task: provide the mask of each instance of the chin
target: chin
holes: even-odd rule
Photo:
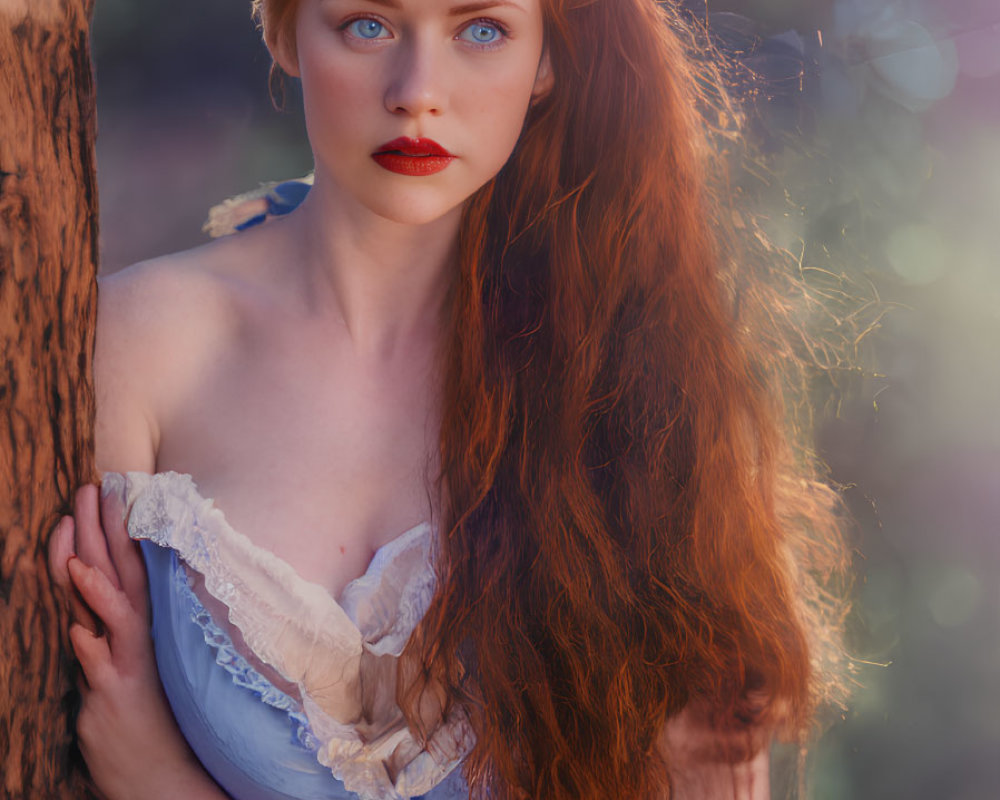
[[[469,196],[449,201],[436,198],[432,200],[426,197],[409,198],[398,195],[392,198],[380,197],[378,201],[367,204],[372,212],[390,221],[403,225],[421,226],[431,224],[451,215],[459,213]]]

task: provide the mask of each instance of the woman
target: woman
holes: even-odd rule
[[[663,11],[649,0],[492,0],[455,7],[445,0],[259,0],[265,39],[280,70],[301,80],[316,183],[294,214],[204,247],[136,266],[101,282],[98,337],[98,459],[109,493],[99,521],[95,489],[85,489],[52,540],[52,571],[101,619],[102,630],[75,625],[70,634],[86,679],[77,732],[94,779],[107,797],[350,797],[629,798],[767,796],[767,745],[772,735],[804,736],[822,691],[821,642],[836,626],[808,572],[822,567],[805,534],[818,532],[836,556],[832,519],[805,466],[791,471],[768,359],[740,329],[718,275],[693,74]],[[144,542],[160,675],[183,738],[157,687],[157,668],[145,636],[146,578],[127,535]]]

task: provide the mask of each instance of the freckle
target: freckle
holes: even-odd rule
[[[339,549],[341,554],[345,554],[346,552],[346,550],[344,546],[340,546]]]

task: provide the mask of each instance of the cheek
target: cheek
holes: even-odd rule
[[[489,82],[471,94],[468,107],[477,120],[476,127],[481,131],[483,136],[493,142],[499,147],[506,147],[508,151],[512,149],[522,128],[524,119],[530,103],[532,82],[526,82],[523,75],[513,75],[506,79]]]
[[[355,62],[338,63],[336,59],[326,58],[302,64],[301,79],[307,117],[319,124],[352,127],[350,123],[363,113],[371,113],[372,105],[381,103],[381,98],[374,83],[371,71],[360,70]]]

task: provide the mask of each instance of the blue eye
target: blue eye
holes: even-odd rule
[[[502,37],[503,32],[499,25],[485,21],[476,21],[462,31],[459,38],[478,44],[494,44]]]
[[[348,30],[354,35],[362,39],[373,39],[382,38],[381,35],[385,30],[385,26],[377,20],[370,18],[363,18],[352,21],[348,26]]]

